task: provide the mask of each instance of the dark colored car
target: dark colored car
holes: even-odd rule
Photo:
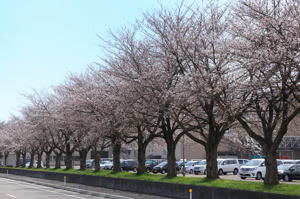
[[[176,165],[178,166],[180,171],[182,170],[184,165],[186,165],[187,162],[183,161],[179,160],[181,161],[176,161]]]
[[[153,167],[152,172],[156,174],[157,173],[162,173],[163,174],[167,172],[167,162],[163,162]]]
[[[279,179],[283,179],[285,181],[290,181],[299,179],[300,181],[300,166],[299,164],[295,164],[295,165],[286,166],[288,167],[286,168],[281,172],[279,169]]]
[[[145,166],[145,171],[147,172],[151,172],[153,168],[154,167],[159,164],[163,161],[165,160],[159,159],[148,159],[147,161],[146,159]]]
[[[135,160],[122,160],[121,163],[121,169],[124,171],[132,171],[136,172],[137,170],[138,162]]]
[[[163,174],[167,172],[168,171],[168,167],[167,162],[163,162],[157,165],[158,166],[153,167],[152,172],[156,174],[157,173],[161,173]],[[178,173],[180,170],[180,168],[176,162],[176,169]]]

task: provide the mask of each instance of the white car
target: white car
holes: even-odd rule
[[[113,162],[109,161],[108,161],[102,166],[104,169],[109,169],[110,171],[113,167]],[[101,166],[100,165],[100,167],[101,167]]]
[[[265,160],[266,159],[252,159],[243,166],[241,166],[240,171],[240,178],[242,179],[251,178],[255,178],[256,180],[260,180],[264,178],[266,173]],[[282,160],[277,160],[277,166],[284,164]]]
[[[198,162],[199,163],[195,165],[194,168],[194,174],[198,175],[199,174],[206,174],[206,160],[202,160]]]
[[[198,164],[200,161],[190,161],[186,163],[185,166],[185,171],[191,174],[192,173],[194,172],[194,166]]]
[[[111,162],[111,161],[101,161],[100,164],[100,169],[110,169],[108,167],[109,164],[110,166]],[[106,167],[107,167],[108,168],[106,168]]]
[[[27,162],[25,165],[25,167],[29,168],[28,167],[30,166],[30,162]],[[33,167],[37,167],[37,161],[35,161],[34,160]],[[44,167],[43,162],[41,162],[41,167]]]
[[[226,175],[228,173],[234,173],[232,174],[237,175],[239,171],[240,166],[237,159],[219,159],[217,160],[218,166],[218,174],[220,175],[224,175],[222,174]]]

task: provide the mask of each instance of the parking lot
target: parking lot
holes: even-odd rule
[[[262,182],[264,181],[262,180],[256,180],[253,178],[248,178],[244,180],[241,179],[239,175],[227,174],[228,175],[223,175],[219,177],[222,179],[232,180],[245,181]],[[295,184],[300,184],[300,180],[294,180],[291,182],[285,182],[282,180],[280,180],[280,183]],[[187,177],[194,177],[203,178],[207,176],[205,175],[200,175],[190,174],[186,174]],[[179,176],[184,176],[181,174],[181,173],[177,175]],[[163,174],[159,174],[157,175],[161,175]]]

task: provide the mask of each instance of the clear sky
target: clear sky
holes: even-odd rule
[[[155,0],[1,0],[0,9],[0,116],[0,120],[8,120],[11,114],[16,113],[25,101],[21,94],[30,92],[34,89],[47,89],[64,81],[69,73],[78,73],[84,71],[87,65],[99,60],[99,56],[101,56],[101,51],[98,45],[100,42],[96,35],[107,36],[108,29],[116,29],[127,24],[133,23],[135,19],[140,17],[143,11],[149,11],[159,6],[159,1]],[[162,4],[170,5],[176,2],[175,0],[161,0]]]

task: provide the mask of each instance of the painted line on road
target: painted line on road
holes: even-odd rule
[[[10,194],[7,194],[5,195],[13,198],[17,198],[17,197]]]

